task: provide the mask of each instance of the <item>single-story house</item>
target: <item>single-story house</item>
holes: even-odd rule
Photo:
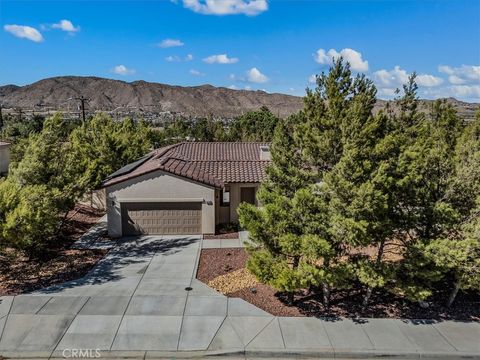
[[[7,142],[1,141],[0,142],[0,175],[6,174],[8,172],[8,168],[10,163],[10,148],[11,144]]]
[[[241,202],[256,204],[256,193],[259,186],[266,176],[266,168],[270,161],[269,145],[265,143],[251,142],[184,142],[157,149],[137,161],[122,168],[109,176],[103,183],[106,194],[108,225],[108,232],[111,237],[140,234],[214,234],[216,225],[238,221],[237,208]]]

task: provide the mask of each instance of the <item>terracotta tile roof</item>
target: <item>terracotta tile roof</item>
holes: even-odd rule
[[[102,185],[106,187],[151,172],[160,170],[219,188],[223,187],[227,183],[241,182],[245,183],[250,182],[256,183],[264,180],[266,176],[266,171],[269,161],[260,159],[260,146],[268,146],[268,143],[248,142],[185,142],[153,150],[145,159],[126,166],[108,177]]]

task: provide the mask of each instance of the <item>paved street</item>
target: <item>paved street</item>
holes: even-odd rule
[[[240,357],[268,356],[363,357],[401,355],[405,358],[435,357],[452,358],[480,358],[480,324],[450,321],[442,322],[392,320],[386,319],[364,319],[356,321],[342,319],[329,321],[312,318],[287,318],[275,317],[240,299],[227,298],[194,279],[202,240],[198,237],[158,237],[125,238],[84,278],[27,295],[0,298],[0,355],[7,357],[26,357],[41,358],[70,356],[72,349],[98,350],[103,357],[147,358],[176,357],[213,354],[235,354]]]

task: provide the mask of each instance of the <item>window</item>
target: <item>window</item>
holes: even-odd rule
[[[230,189],[227,187],[226,187],[221,191],[220,204],[222,206],[229,206],[230,204]]]

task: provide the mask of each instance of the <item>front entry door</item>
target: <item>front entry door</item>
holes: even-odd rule
[[[241,190],[241,202],[245,202],[250,204],[255,205],[255,188],[253,187],[242,187]]]

